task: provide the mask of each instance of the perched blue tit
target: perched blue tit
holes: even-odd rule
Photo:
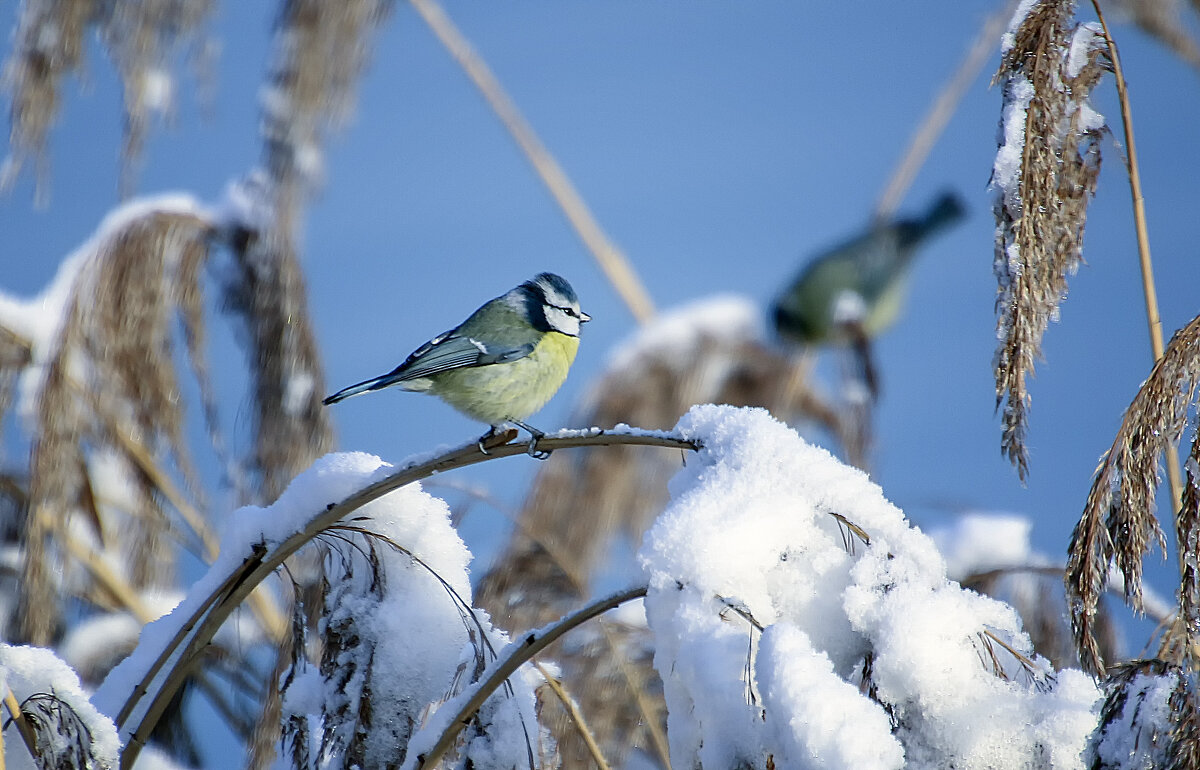
[[[844,343],[869,339],[892,324],[898,317],[906,290],[908,269],[920,245],[933,234],[961,219],[966,211],[958,195],[949,192],[940,196],[923,216],[877,224],[867,232],[819,255],[806,265],[795,280],[776,300],[773,311],[774,325],[782,338],[807,344]]]
[[[575,292],[566,279],[552,273],[542,273],[483,305],[461,324],[418,347],[404,362],[386,374],[348,387],[324,399],[326,406],[362,393],[394,386],[404,390],[434,394],[465,415],[492,426],[479,443],[494,434],[499,426],[512,422],[531,433],[530,454],[536,454],[536,440],[545,434],[522,422],[546,404],[564,382],[578,349],[580,328],[590,317],[582,312]]]

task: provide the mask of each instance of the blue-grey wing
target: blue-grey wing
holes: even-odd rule
[[[517,346],[500,346],[490,345],[463,334],[456,329],[437,336],[417,349],[399,366],[385,377],[391,382],[417,379],[431,376],[448,370],[514,361],[531,354],[537,343],[529,343]]]

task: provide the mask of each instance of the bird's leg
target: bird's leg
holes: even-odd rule
[[[546,435],[543,432],[523,422],[514,419],[510,421],[530,433],[531,439],[528,450],[528,454],[536,459],[546,460],[550,455],[550,451],[537,451],[537,442]]]
[[[495,425],[491,425],[486,433],[477,440],[477,445],[481,453],[485,455],[491,454],[487,450],[485,445],[487,441],[496,435],[497,429]]]
[[[870,395],[871,403],[877,403],[880,392],[880,382],[874,362],[870,338],[861,324],[856,323],[851,328],[853,346],[859,363],[862,379],[865,383]]]

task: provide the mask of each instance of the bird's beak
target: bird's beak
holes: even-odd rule
[[[591,320],[591,316],[581,311],[580,310],[579,316],[580,322],[586,322]]]

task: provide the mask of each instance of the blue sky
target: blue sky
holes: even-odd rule
[[[614,241],[626,251],[660,308],[726,290],[766,303],[807,257],[863,226],[921,117],[996,4],[965,0],[801,4],[784,0],[737,3],[519,1],[500,4],[451,2],[446,9],[497,74]],[[453,325],[482,302],[543,269],[568,276],[592,317],[568,385],[532,422],[546,430],[566,425],[573,402],[634,323],[498,121],[412,9],[401,2],[382,30],[351,125],[329,146],[326,183],[311,207],[303,240],[311,303],[330,390],[388,370],[431,335]],[[917,179],[901,210],[918,210],[947,186],[961,193],[970,208],[966,223],[934,242],[917,264],[906,314],[876,345],[885,388],[878,414],[874,473],[887,495],[918,522],[937,522],[958,507],[1015,511],[1032,517],[1039,549],[1063,555],[1095,467],[1150,363],[1128,189],[1120,148],[1107,141],[1099,192],[1090,214],[1083,267],[1044,346],[1046,357],[1032,383],[1031,478],[1024,488],[1000,453],[991,371],[994,337],[990,174],[1001,97],[987,85],[998,60],[993,53]],[[116,202],[121,102],[110,64],[95,49],[83,78],[68,82],[62,117],[51,136],[51,204],[37,210],[27,176],[0,205],[0,285],[11,294],[35,294]],[[1165,330],[1169,333],[1195,315],[1200,261],[1196,260],[1197,74],[1129,25],[1114,26],[1129,81]],[[183,190],[212,201],[259,159],[257,96],[269,58],[272,3],[221,3],[212,29],[221,46],[211,106],[198,106],[194,82],[185,77],[173,126],[157,128],[149,139],[137,193]],[[339,447],[372,452],[391,460],[481,433],[481,427],[421,395],[388,392],[337,406]],[[249,413],[238,377],[243,361],[227,335],[213,344],[231,427],[244,433]],[[521,461],[464,477],[517,502],[535,464]],[[1105,81],[1095,102],[1114,125],[1118,117],[1114,88]],[[480,549],[489,525],[477,524],[467,543]],[[1156,583],[1170,593],[1169,574]]]

